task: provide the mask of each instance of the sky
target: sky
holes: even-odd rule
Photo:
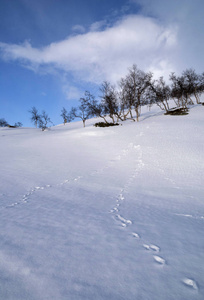
[[[34,106],[41,112],[45,110],[55,125],[62,123],[61,111],[64,106],[69,111],[72,106],[77,107],[79,98],[84,96],[84,92],[88,90],[98,98],[100,85],[106,80],[115,84],[128,73],[128,68],[135,64],[144,71],[153,71],[155,78],[163,76],[168,80],[169,73],[174,72],[179,75],[184,69],[193,68],[199,73],[204,71],[203,55],[204,51],[204,20],[203,16],[204,6],[204,0],[108,0],[0,0],[0,118],[5,118],[8,123],[22,122],[24,127],[32,127],[29,110]]]

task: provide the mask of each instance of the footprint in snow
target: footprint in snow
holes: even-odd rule
[[[115,217],[115,219],[120,221],[122,226],[125,227],[128,225],[131,225],[132,223],[132,221],[124,218],[120,215],[118,213]]]
[[[163,257],[158,256],[154,255],[156,256],[153,256],[153,257],[155,261],[156,262],[161,265],[167,264],[166,263],[165,259],[161,258]]]
[[[146,250],[150,250],[150,246],[146,244],[143,244],[143,246]]]
[[[158,246],[154,245],[150,245],[150,249],[156,252],[159,252],[160,250],[160,248]]]
[[[119,211],[117,207],[115,207],[109,211],[112,212],[110,213],[117,212]]]
[[[143,244],[143,247],[147,250],[152,250],[156,252],[160,252],[160,247],[157,246],[152,244],[148,245],[147,244]]]
[[[190,288],[197,290],[198,288],[197,284],[196,283],[193,279],[185,278],[181,281],[184,283],[184,284]]]
[[[15,206],[19,204],[17,202],[12,204],[7,206],[6,208],[10,208]]]
[[[139,234],[138,234],[134,232],[132,234],[133,237],[139,239],[140,238]]]
[[[124,199],[125,199],[123,195],[121,194],[120,193],[119,198],[122,202]]]
[[[77,181],[83,177],[81,176],[79,176],[75,178],[74,181]]]
[[[27,199],[28,199],[25,195],[22,200],[24,203],[27,203]]]

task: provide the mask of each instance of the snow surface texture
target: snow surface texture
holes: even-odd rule
[[[13,300],[79,299],[152,300],[181,300],[204,299],[204,183],[204,133],[204,107],[198,105],[191,109],[188,116],[165,116],[155,107],[150,111],[143,107],[140,123],[127,121],[121,126],[106,128],[96,128],[92,126],[98,119],[89,120],[85,129],[80,122],[57,126],[45,132],[29,128],[10,129],[0,128],[0,163],[1,169],[0,192],[0,299]]]

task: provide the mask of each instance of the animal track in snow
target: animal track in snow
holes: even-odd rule
[[[160,250],[160,248],[158,246],[154,245],[150,245],[150,249],[156,252],[159,252]]]
[[[136,147],[138,147],[133,144],[134,143],[129,143],[126,148],[122,150],[111,159],[108,161],[106,165],[96,170],[92,171],[90,175],[93,176],[98,175],[96,174],[101,174],[106,170],[112,167],[114,163],[116,163],[121,160],[128,155],[128,153]]]
[[[122,226],[125,227],[128,225],[131,225],[132,223],[132,221],[124,218],[120,215],[118,214],[116,214],[115,217],[116,220],[120,221]]]
[[[47,189],[54,187],[62,186],[68,183],[77,181],[84,177],[80,176],[78,176],[74,178],[69,180],[67,179],[60,183],[59,183],[52,185],[48,184],[43,186],[36,186],[30,189],[30,191],[23,195],[21,199],[20,200],[13,203],[9,205],[2,207],[0,209],[11,208],[17,205],[22,204],[28,203],[28,201],[32,195],[36,192]]]
[[[196,219],[203,219],[204,221],[204,216],[195,216],[188,214],[180,214],[176,213],[173,215],[184,217]]]
[[[143,244],[143,247],[147,250],[152,250],[156,252],[160,252],[160,247],[157,246],[152,244],[148,245],[147,244]]]
[[[185,278],[181,281],[185,284],[185,285],[193,289],[197,290],[198,288],[197,284],[196,283],[193,279]]]
[[[115,207],[109,211],[112,212],[110,213],[117,212],[119,211],[117,207]]]
[[[150,250],[150,246],[146,244],[143,244],[143,246],[146,250]]]
[[[120,193],[118,199],[119,197],[119,200],[123,201],[125,199],[122,193]]]
[[[157,263],[162,265],[166,264],[165,258],[164,260],[162,257],[158,256],[154,255],[156,256],[153,256],[153,257],[156,263],[157,261]]]
[[[137,233],[133,232],[132,235],[133,237],[139,239],[140,237],[141,236]]]

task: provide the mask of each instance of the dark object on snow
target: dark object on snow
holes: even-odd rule
[[[188,109],[184,108],[174,108],[169,110],[164,114],[167,115],[187,115],[188,113]]]
[[[97,122],[99,123],[95,123],[94,126],[97,127],[104,127],[117,126],[120,124],[116,123],[110,123],[106,122],[108,123],[104,122]]]

